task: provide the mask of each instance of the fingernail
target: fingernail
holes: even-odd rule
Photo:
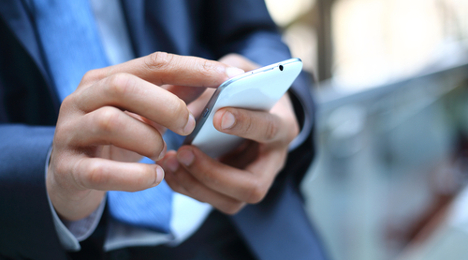
[[[159,185],[164,178],[164,170],[158,165],[156,165],[156,178],[154,184],[152,185],[153,187]]]
[[[172,157],[170,158],[166,161],[165,165],[170,171],[174,173],[175,172],[177,171],[179,167],[179,162],[175,159],[177,158]]]
[[[194,129],[196,124],[194,116],[190,113],[189,112],[189,117],[188,121],[183,130],[186,135],[187,133],[187,135],[191,133]]]
[[[226,68],[226,75],[230,78],[231,78],[238,75],[245,73],[245,71],[241,69],[234,67],[230,67]]]
[[[167,146],[165,142],[164,141],[164,145],[163,149],[158,157],[156,161],[158,161],[164,157],[166,155],[167,151]]]
[[[194,155],[192,151],[186,150],[182,150],[184,151],[179,152],[177,156],[178,161],[183,164],[187,166],[190,166],[194,160]]]
[[[225,112],[222,118],[222,122],[221,125],[222,129],[227,129],[231,128],[234,124],[235,122],[235,118],[233,114],[229,112]]]

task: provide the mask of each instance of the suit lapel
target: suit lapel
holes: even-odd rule
[[[2,0],[0,3],[0,12],[1,16],[10,28],[24,48],[32,58],[48,82],[50,80],[46,71],[43,60],[41,54],[40,47],[37,40],[33,24],[30,18],[30,15],[23,5],[22,1],[12,0]]]
[[[24,49],[32,59],[32,60],[38,69],[44,80],[47,86],[47,88],[52,98],[54,106],[57,111],[60,105],[54,85],[47,71],[47,68],[44,62],[41,49],[34,27],[31,15],[24,4],[24,1],[12,0],[0,0],[0,19],[4,19],[5,23],[10,29]]]

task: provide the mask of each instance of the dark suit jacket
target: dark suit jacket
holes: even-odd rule
[[[54,128],[60,104],[45,63],[31,14],[25,6],[25,1],[13,0],[1,0],[0,5],[0,224],[0,256],[13,258],[42,259],[67,259],[67,254],[60,245],[54,227],[45,189],[45,160],[53,138]],[[264,66],[285,59],[290,55],[267,12],[262,0],[160,0],[156,1],[134,0],[121,0],[135,55],[142,56],[160,50],[172,53],[216,59],[228,53],[238,53]],[[307,140],[291,153],[284,169],[263,202],[248,206],[231,219],[255,255],[262,259],[323,259],[323,254],[316,236],[304,211],[298,189],[299,183],[311,162],[313,156],[312,133],[313,105],[309,90],[309,81],[304,76],[296,81],[291,92],[299,121],[307,131]]]

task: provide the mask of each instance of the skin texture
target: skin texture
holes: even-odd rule
[[[198,115],[216,87],[229,78],[259,66],[238,55],[228,55],[218,62],[192,57],[186,57],[158,52],[153,54],[118,65],[88,72],[83,78],[76,91],[63,101],[57,123],[46,181],[47,191],[56,211],[62,219],[74,221],[88,216],[99,206],[107,190],[137,191],[157,186],[164,177],[173,190],[212,205],[227,214],[234,214],[248,203],[258,203],[263,199],[286,160],[288,145],[298,133],[298,125],[288,95],[283,96],[270,112],[262,112],[231,108],[223,108],[215,114],[214,125],[218,130],[249,139],[242,146],[222,158],[212,159],[193,146],[185,146],[176,151],[166,152],[166,146],[161,136],[166,128],[182,135],[189,135],[195,127],[194,115]],[[154,165],[138,163],[143,155],[159,162]]]
[[[288,152],[288,145],[298,134],[299,128],[288,93],[280,99],[280,100],[269,112],[251,111],[243,109],[230,108],[223,108],[217,111],[212,122],[216,129],[222,132],[239,136],[248,139],[245,143],[229,154],[221,158],[215,159],[209,157],[194,146],[183,146],[177,151],[169,151],[159,163],[165,170],[167,183],[175,191],[211,205],[226,214],[235,214],[247,204],[259,203],[266,195],[276,176],[284,166]],[[248,71],[258,68],[259,66],[238,55],[229,55],[219,60],[224,63]],[[190,104],[189,108],[195,115],[199,114],[214,90],[207,90],[200,98]]]
[[[229,78],[244,71],[218,62],[192,57],[186,57],[158,52],[150,55],[121,64],[88,72],[83,78],[76,90],[62,102],[56,127],[46,181],[47,191],[52,203],[60,217],[67,220],[79,220],[90,214],[99,206],[107,190],[138,191],[158,185],[164,177],[164,171],[160,166],[137,163],[143,155],[155,160],[162,159],[166,152],[166,146],[161,136],[166,128],[182,135],[187,135],[192,132],[196,122],[185,104],[194,100],[208,87],[214,88]]]

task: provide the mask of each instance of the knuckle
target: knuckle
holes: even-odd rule
[[[77,186],[85,189],[88,187],[87,184],[88,183],[84,180],[86,177],[87,176],[83,176],[83,168],[82,161],[84,160],[79,160],[77,161],[76,161],[71,169],[71,174],[72,178]]]
[[[69,114],[69,113],[77,111],[81,111],[84,110],[81,104],[83,103],[83,98],[82,91],[80,90],[75,90],[63,100],[60,106],[59,115]]]
[[[276,136],[277,135],[279,130],[279,126],[275,123],[273,122],[269,122],[266,127],[265,134],[265,139],[268,141],[273,140]]]
[[[95,81],[99,78],[100,72],[100,70],[90,70],[85,73],[82,79],[82,83],[89,83]]]
[[[236,116],[241,124],[241,131],[243,131],[245,133],[249,133],[253,131],[254,129],[254,123],[251,117],[247,116],[243,113],[237,113],[237,116]]]
[[[151,70],[160,70],[166,68],[172,61],[175,55],[164,52],[154,52],[146,57],[144,60],[146,66]]]
[[[76,100],[75,96],[77,96],[73,93],[69,95],[62,101],[60,108],[60,111],[67,111],[71,108],[74,103],[75,99]]]
[[[202,183],[206,183],[207,184],[211,183],[213,185],[219,185],[219,180],[216,172],[212,169],[205,168],[207,169],[201,170],[205,173],[201,176],[202,178]]]
[[[127,74],[121,73],[113,75],[107,78],[106,86],[106,90],[108,91],[110,95],[124,97],[135,90],[135,85],[131,79],[131,76]]]
[[[65,122],[61,121],[60,123],[57,123],[53,142],[54,146],[59,147],[65,147],[73,145],[75,140],[76,134],[76,132],[75,134],[76,128],[73,124],[69,122]]]
[[[83,181],[83,177],[80,170],[81,160],[78,160],[73,166],[71,169],[70,173],[73,180],[77,186],[82,188],[86,188],[86,187]]]
[[[218,65],[212,61],[206,60],[204,60],[201,64],[200,70],[200,74],[204,75],[202,76],[210,77],[213,73],[217,71]]]
[[[83,174],[83,178],[81,181],[82,185],[86,187],[99,187],[107,183],[108,181],[108,176],[106,167],[102,164],[94,162],[95,163],[91,163],[87,171]]]
[[[219,208],[219,210],[226,214],[230,215],[234,215],[240,211],[243,207],[243,203],[239,202],[231,202],[229,203],[224,205]]]
[[[97,116],[96,122],[97,120],[98,129],[106,133],[110,133],[112,132],[119,127],[120,123],[120,111],[117,109],[109,107],[106,107],[101,109],[99,113],[97,113],[96,118]]]
[[[254,204],[261,202],[264,198],[267,192],[267,190],[261,181],[252,181],[251,185],[248,188],[246,192],[247,195],[246,200],[247,203]]]
[[[244,58],[240,55],[236,53],[230,53],[228,54],[223,57],[222,57],[221,61],[224,62],[234,61],[239,59],[243,59]]]

